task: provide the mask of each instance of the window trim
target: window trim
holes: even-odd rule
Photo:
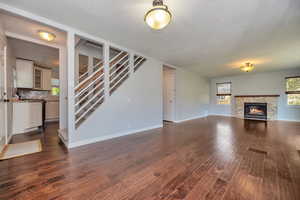
[[[232,94],[232,89],[231,85],[232,87],[232,82],[224,82],[220,83],[216,83],[216,91],[217,91],[216,95],[219,96],[231,96]],[[220,84],[230,84],[230,93],[218,93],[218,85],[222,85]]]
[[[216,96],[232,96],[232,82],[222,82],[220,83],[216,83],[216,92],[217,90]],[[222,85],[220,84],[230,84],[230,93],[218,93],[218,85]],[[232,101],[232,99],[230,99],[230,103],[228,104],[219,104],[217,99],[217,102],[215,102],[219,105],[231,105]]]
[[[285,79],[296,78],[300,78],[300,74],[299,76],[295,76],[285,77]]]
[[[290,79],[296,78],[300,78],[300,76],[293,76],[291,77],[286,77],[285,80],[285,85],[286,89],[285,87],[286,93],[285,91],[286,97],[286,102],[287,106],[292,107],[300,107],[300,103],[299,105],[292,105],[288,104],[288,95],[291,94],[300,94],[300,91],[287,91],[287,80]]]
[[[286,89],[286,92],[284,93],[289,94],[300,94],[300,91],[287,91],[287,87]],[[300,76],[295,76],[291,77],[286,77],[285,80],[286,80],[285,84],[286,84],[288,79],[299,78],[300,78]]]

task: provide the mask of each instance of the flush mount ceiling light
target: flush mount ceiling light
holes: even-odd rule
[[[168,9],[168,7],[167,6],[163,4],[163,0],[154,0],[153,3],[153,8],[147,12],[144,18],[144,19],[148,26],[149,26],[153,29],[158,30],[165,28],[171,21],[172,17],[172,15]]]
[[[39,32],[38,30],[39,37],[44,40],[49,41],[49,42],[54,40],[56,37],[56,35],[52,33],[45,31],[40,30]]]
[[[248,62],[249,63],[245,63],[245,65],[240,67],[241,70],[245,72],[250,72],[254,69],[254,65]]]

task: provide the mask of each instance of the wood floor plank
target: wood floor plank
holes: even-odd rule
[[[20,142],[37,139],[42,139],[43,151],[38,153],[8,160],[0,161],[0,199],[6,200],[15,199],[26,200],[47,199],[68,200],[96,199],[119,200],[201,200],[205,199],[230,200],[300,200],[300,157],[298,153],[297,139],[300,135],[300,123],[292,122],[271,122],[265,123],[228,117],[209,116],[210,117],[179,123],[174,123],[165,127],[84,146],[67,151],[59,142],[56,131],[59,124],[49,124],[43,133],[32,133],[13,136],[13,142]]]

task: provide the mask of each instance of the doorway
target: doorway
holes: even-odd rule
[[[6,46],[7,45],[3,44],[1,46],[0,53],[1,60],[0,61],[0,119],[1,117],[0,124],[0,152],[2,151],[6,143],[6,101],[5,102],[6,96],[5,75],[5,68]],[[0,42],[2,42],[1,39]]]
[[[45,129],[47,125],[57,128],[59,121],[59,106],[60,92],[59,69],[60,57],[59,49],[45,45],[26,39],[14,37],[6,35],[6,45],[4,51],[3,61],[1,63],[0,83],[1,88],[1,97],[0,114],[2,119],[0,126],[1,137],[0,150],[2,150],[5,144],[5,149],[0,156],[0,160],[8,159],[42,151],[42,146],[45,142]],[[56,135],[56,140],[59,138]],[[22,142],[19,142],[20,137]]]
[[[167,66],[163,66],[163,121],[171,122],[175,121],[175,106],[176,88],[176,69]]]

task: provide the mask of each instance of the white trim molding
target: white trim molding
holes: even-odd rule
[[[58,129],[57,132],[58,132],[58,136],[66,148],[68,148],[68,142],[67,133],[67,129]]]
[[[207,115],[210,116],[218,116],[231,117],[237,117],[231,114],[223,114],[215,113],[211,113]]]
[[[300,120],[286,119],[278,119],[273,121],[278,121],[291,122],[300,122]]]
[[[209,115],[205,114],[203,115],[199,115],[192,117],[181,120],[177,120],[173,122],[178,123],[179,123],[192,120],[203,118],[205,118]]]
[[[162,128],[163,126],[163,124],[159,124],[159,125],[152,126],[141,129],[131,130],[132,131],[123,132],[115,134],[110,134],[94,138],[83,140],[76,142],[67,144],[69,149],[85,145],[90,144],[107,140],[123,136],[139,133],[143,133],[141,132],[153,129]]]

